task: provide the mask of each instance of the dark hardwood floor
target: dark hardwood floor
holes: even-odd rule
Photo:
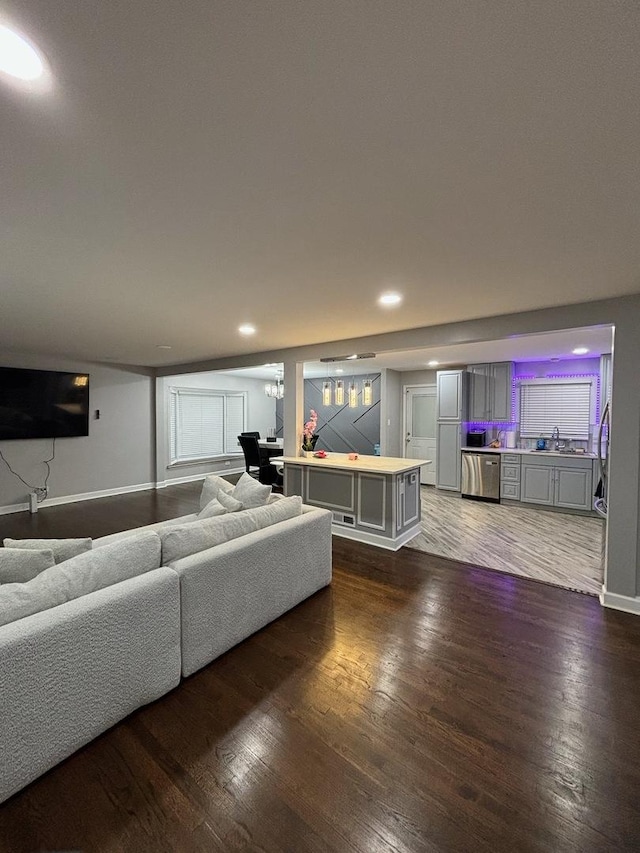
[[[163,699],[135,713],[0,807],[0,852],[11,853],[40,850],[157,851],[345,851],[485,851],[583,853],[640,850],[640,740],[638,733],[640,698],[640,619],[600,608],[596,599],[406,549],[396,553],[334,539],[334,583],[187,680]],[[0,536],[97,535],[189,512],[196,505],[199,483],[163,490],[40,510],[37,516],[0,516]]]

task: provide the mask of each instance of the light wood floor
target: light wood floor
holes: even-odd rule
[[[542,581],[576,591],[596,595],[601,592],[603,580],[602,545],[605,523],[599,518],[552,512],[509,503],[496,504],[463,499],[457,494],[438,491],[432,487],[422,487],[422,533],[406,546],[429,553]]]

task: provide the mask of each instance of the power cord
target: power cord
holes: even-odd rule
[[[55,444],[56,440],[54,436],[52,443],[52,454],[49,459],[43,460],[43,464],[46,466],[47,470],[43,485],[42,487],[37,487],[30,484],[19,474],[13,469],[3,454],[2,450],[0,450],[0,458],[6,465],[10,472],[24,484],[28,489],[36,494],[38,503],[40,503],[48,496],[48,482],[51,471],[50,463],[55,460]]]

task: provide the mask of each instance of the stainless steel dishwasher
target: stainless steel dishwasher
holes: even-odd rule
[[[500,454],[485,452],[474,452],[462,451],[462,497],[495,502],[500,502]]]

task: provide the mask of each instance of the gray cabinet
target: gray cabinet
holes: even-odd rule
[[[521,460],[519,455],[515,454],[501,454],[501,499],[514,500],[520,500],[521,490]]]
[[[460,370],[438,371],[437,376],[437,420],[462,421],[464,417],[464,372]]]
[[[512,396],[513,362],[502,362],[498,363],[469,365],[467,369],[470,383],[469,396],[469,420],[479,422],[510,422],[512,418]]]
[[[460,491],[461,485],[461,424],[452,422],[438,422],[437,427],[436,479],[436,488],[455,491]]]
[[[530,464],[527,462],[522,464],[521,500],[525,502],[535,503],[550,506],[554,504],[554,468],[546,465]]]
[[[577,459],[562,457],[538,457],[534,460],[523,457],[521,479],[521,501],[587,511],[592,509],[593,474],[592,459]]]

